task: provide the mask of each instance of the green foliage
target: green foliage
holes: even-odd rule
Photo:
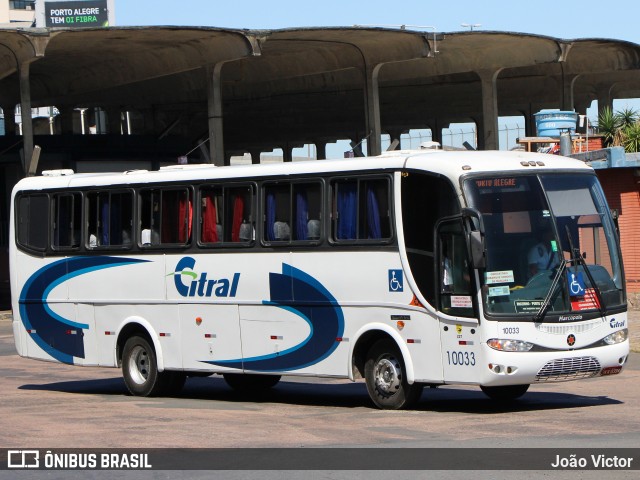
[[[637,121],[623,129],[623,134],[624,137],[623,144],[626,153],[631,153],[640,151],[640,121]]]
[[[624,130],[634,124],[638,121],[638,113],[635,109],[625,108],[615,113],[618,123],[620,129]]]
[[[598,129],[600,134],[603,135],[603,143],[606,148],[614,145],[614,141],[619,128],[618,118],[611,108],[605,107],[601,112],[598,118]]]
[[[611,108],[607,107],[603,109],[598,118],[598,131],[603,137],[603,143],[605,147],[618,146],[623,146],[626,152],[631,153],[640,151],[640,116],[637,110],[628,108],[615,112]]]

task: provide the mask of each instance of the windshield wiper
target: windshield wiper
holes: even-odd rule
[[[533,318],[534,322],[538,323],[542,321],[551,303],[551,298],[554,296],[556,288],[561,278],[563,273],[566,269],[566,265],[568,261],[563,260],[558,267],[555,275],[551,285],[543,302],[540,308],[536,314]]]
[[[597,299],[598,309],[603,317],[607,315],[607,311],[602,298],[600,290],[596,284],[594,279],[584,259],[580,254],[579,249],[574,248],[573,240],[568,226],[565,225],[571,256],[570,260],[563,260],[557,270],[549,290],[539,310],[533,318],[534,322],[538,323],[542,321],[551,303],[551,300],[555,293],[556,288],[568,264],[581,265],[586,273]]]
[[[596,296],[599,311],[603,317],[607,315],[606,307],[603,301],[599,287],[598,287],[584,258],[580,253],[579,250],[574,247],[573,240],[568,225],[565,225],[567,236],[568,239],[572,257],[571,261],[576,261],[578,265],[581,265],[586,273],[590,283]]]

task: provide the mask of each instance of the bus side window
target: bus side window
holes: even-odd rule
[[[217,187],[207,186],[202,188],[200,192],[200,234],[199,243],[208,246],[222,246],[231,244],[248,245],[255,239],[253,205],[254,189],[252,185]]]
[[[385,178],[366,178],[343,181],[337,181],[333,183],[333,236],[336,241],[361,240],[384,242],[388,241],[392,236],[389,180]]]
[[[267,242],[277,242],[283,244],[290,244],[316,242],[321,238],[322,185],[320,181],[295,181],[290,183],[267,184],[264,188],[264,226],[263,239]]]
[[[92,249],[100,247],[125,247],[131,245],[133,218],[133,196],[131,192],[114,192],[104,191],[87,193],[87,248]]]
[[[267,185],[264,190],[265,199],[264,228],[263,237],[269,242],[282,242],[289,241],[291,237],[291,223],[290,214],[291,210],[290,185],[288,184],[277,184]]]
[[[26,194],[19,197],[17,204],[18,209],[17,216],[17,242],[21,245],[32,250],[45,251],[49,243],[48,239],[49,215],[49,196],[45,194]]]
[[[322,190],[320,181],[311,183],[297,183],[293,184],[293,212],[292,216],[293,220],[293,241],[318,241],[321,237],[321,218]]]
[[[82,211],[82,196],[78,193],[71,193],[69,194],[57,194],[53,196],[54,221],[53,224],[53,248],[78,248],[80,245],[80,239]]]

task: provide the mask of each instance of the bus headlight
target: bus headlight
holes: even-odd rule
[[[531,343],[519,340],[511,339],[491,339],[487,341],[487,345],[492,348],[496,350],[510,352],[526,352],[531,350],[535,346]]]
[[[628,337],[628,329],[623,329],[615,332],[605,337],[603,340],[607,345],[612,345],[624,342]]]

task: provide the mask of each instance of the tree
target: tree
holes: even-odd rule
[[[605,147],[618,146],[622,146],[627,153],[637,152],[640,151],[640,116],[636,110],[628,108],[615,112],[609,107],[605,107],[600,114],[598,118],[598,127],[599,133],[603,135],[603,144]]]

